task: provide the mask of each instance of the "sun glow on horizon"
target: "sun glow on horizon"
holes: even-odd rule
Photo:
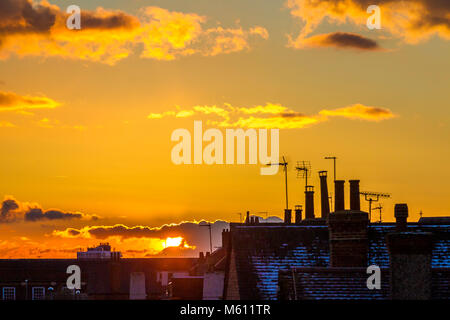
[[[163,245],[164,248],[171,247],[177,247],[181,245],[183,241],[183,237],[169,237],[165,239]]]

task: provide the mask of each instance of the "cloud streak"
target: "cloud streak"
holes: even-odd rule
[[[61,104],[54,100],[44,96],[30,96],[28,95],[24,96],[11,92],[4,92],[0,91],[0,111],[23,111],[37,109],[53,109],[59,106]]]
[[[325,109],[314,115],[306,115],[278,104],[268,103],[265,105],[260,105],[246,108],[244,107],[235,107],[227,103],[223,107],[213,106],[195,106],[190,109],[184,109],[172,110],[161,113],[152,113],[147,117],[150,119],[161,119],[165,117],[171,117],[182,118],[196,116],[208,116],[208,124],[214,126],[230,128],[235,127],[247,128],[288,129],[298,129],[307,127],[316,124],[327,121],[332,117],[341,117],[349,119],[356,119],[376,122],[389,119],[395,117],[394,113],[390,110],[386,108],[370,106],[366,106],[362,104],[356,104],[340,108],[329,110]]]
[[[377,51],[382,50],[376,41],[373,40],[354,33],[340,32],[332,32],[334,33],[323,34],[312,36],[308,38],[303,41],[302,46],[307,47],[331,47],[343,49],[351,49],[367,51]]]

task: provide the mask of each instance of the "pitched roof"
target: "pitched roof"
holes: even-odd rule
[[[232,226],[232,246],[236,256],[236,267],[240,286],[239,291],[242,299],[276,299],[278,280],[278,271],[292,267],[326,267],[329,263],[328,231],[326,226],[256,226]]]
[[[381,290],[370,290],[367,286],[367,274],[365,268],[297,268],[290,270],[282,270],[279,274],[280,292],[281,294],[280,299],[303,300],[382,300],[389,298],[389,269],[381,269]]]
[[[235,253],[236,269],[239,285],[239,291],[241,299],[259,299],[266,300],[277,299],[278,281],[278,273],[283,270],[307,268],[312,267],[329,267],[329,240],[328,227],[324,225],[304,225],[262,224],[256,225],[230,224],[232,249]],[[432,268],[450,268],[450,224],[420,224],[416,223],[408,225],[408,229],[412,231],[432,232],[434,236],[434,242],[432,254]],[[369,241],[369,265],[377,265],[383,268],[389,268],[389,254],[385,239],[387,233],[395,231],[395,224],[391,223],[369,225],[368,233]],[[324,278],[319,281],[326,282],[326,277],[331,280],[333,275],[321,274]]]
[[[432,268],[450,268],[450,224],[425,224],[419,223],[417,224],[408,224],[408,231],[415,232],[429,232],[433,233],[433,237],[434,243],[432,253]],[[385,239],[387,234],[395,231],[395,224],[371,224],[369,227],[369,265],[373,264],[382,267],[389,267],[389,254]]]

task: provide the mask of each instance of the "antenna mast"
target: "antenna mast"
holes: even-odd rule
[[[382,223],[382,210],[383,208],[381,204],[380,205],[372,209],[375,210],[379,210],[379,223]]]
[[[209,229],[210,247],[210,252],[212,255],[212,240],[211,225],[212,227],[211,223],[207,223],[209,224],[201,224],[198,226],[203,227],[208,227]]]
[[[277,163],[273,163],[267,164],[269,166],[274,165],[283,166],[283,168],[285,175],[285,191],[286,209],[290,208],[289,207],[288,204],[288,192],[287,175],[287,168],[288,162],[286,162],[284,155],[282,158],[283,162]]]
[[[297,165],[295,169],[297,170],[297,177],[306,179],[305,180],[305,191],[308,184],[308,176],[311,176],[311,166],[310,161],[297,161]]]
[[[336,181],[336,161],[337,157],[335,156],[328,156],[323,159],[332,160],[333,160],[334,170],[334,181]]]
[[[365,196],[365,200],[369,202],[369,221],[371,220],[372,202],[378,202],[380,198],[390,198],[390,194],[384,193],[374,192],[370,192],[366,191],[364,192],[360,192],[360,194]]]

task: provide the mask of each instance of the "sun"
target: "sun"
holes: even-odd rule
[[[177,247],[181,245],[183,240],[183,237],[168,237],[164,242],[163,246],[164,248],[171,247]]]

